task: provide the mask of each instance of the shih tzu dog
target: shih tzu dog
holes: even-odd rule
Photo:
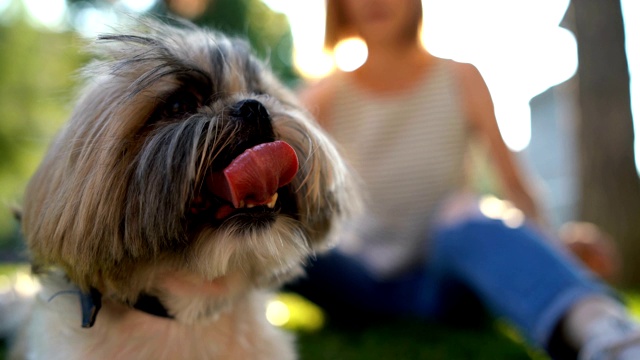
[[[34,300],[29,318],[19,334],[13,353],[16,358],[41,359],[295,359],[291,338],[266,322],[263,309],[270,290],[299,273],[306,257],[323,247],[336,225],[355,202],[351,175],[335,147],[290,92],[252,55],[247,43],[179,22],[177,27],[146,20],[132,30],[99,37],[93,49],[98,58],[85,69],[86,85],[65,128],[60,132],[26,190],[22,220],[24,236],[42,288]]]

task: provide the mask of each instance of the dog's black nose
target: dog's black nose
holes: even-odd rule
[[[263,123],[266,125],[270,126],[270,115],[268,111],[261,102],[253,99],[248,99],[237,102],[233,107],[231,113],[232,116],[241,120],[248,123],[262,127]]]
[[[275,137],[269,112],[261,102],[253,99],[247,99],[238,102],[231,107],[230,114],[234,120],[240,122],[239,131],[235,133],[237,139],[243,142],[251,144],[260,144],[258,143],[273,141]]]

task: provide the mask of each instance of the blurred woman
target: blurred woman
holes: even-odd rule
[[[545,349],[554,357],[579,354],[588,360],[615,354],[617,359],[640,358],[640,331],[609,289],[551,241],[532,189],[500,135],[490,94],[482,77],[474,66],[433,57],[421,44],[422,5],[420,0],[327,0],[327,12],[325,45],[329,50],[346,37],[357,36],[365,40],[368,50],[366,62],[354,72],[337,72],[303,90],[301,98],[323,126],[341,146],[345,155],[362,178],[369,199],[364,213],[346,226],[337,249],[311,262],[307,276],[290,287],[326,309],[333,317],[368,316],[416,316],[433,319],[477,316],[463,310],[471,308],[469,298],[478,298],[481,304],[497,316],[508,319],[534,344]],[[468,188],[465,160],[471,139],[478,139],[485,145],[494,164],[504,193],[512,203],[526,215],[526,221],[518,226],[484,216],[479,209],[477,199]]]

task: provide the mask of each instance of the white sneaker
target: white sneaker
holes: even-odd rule
[[[640,326],[628,319],[622,319],[615,317],[607,317],[592,326],[591,335],[585,346],[579,351],[578,360],[640,360]]]

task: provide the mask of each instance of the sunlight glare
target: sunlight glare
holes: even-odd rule
[[[320,329],[324,326],[324,314],[321,308],[299,295],[294,293],[279,292],[271,299],[267,303],[266,317],[269,322],[274,325],[283,327],[289,330],[300,331],[316,331]]]
[[[133,11],[139,13],[144,12],[148,10],[153,6],[155,5],[156,1],[157,0],[121,0],[121,2],[124,6]]]
[[[640,97],[640,47],[637,46],[640,42],[640,2],[636,0],[622,0],[621,3],[623,14],[625,29],[626,52],[629,65],[631,108],[634,120],[635,146],[635,153],[636,169],[640,174],[640,135]]]
[[[502,220],[505,225],[510,228],[517,228],[523,225],[525,220],[524,213],[520,210],[516,208],[507,209],[503,215]]]
[[[320,0],[301,1],[295,0],[264,0],[262,1],[274,11],[282,13],[286,15],[290,24],[294,43],[293,56],[294,65],[302,77],[309,79],[316,79],[321,78],[329,74],[335,67],[333,58],[323,49],[325,25],[325,12],[324,1]]]
[[[41,286],[39,282],[35,278],[24,272],[16,273],[14,288],[17,293],[22,296],[26,297],[31,296],[40,290]]]
[[[277,300],[272,300],[267,304],[266,315],[268,322],[275,326],[283,326],[288,322],[290,318],[290,314],[289,310],[287,306],[284,302]]]
[[[8,7],[12,2],[12,0],[0,0],[0,14],[8,8]]]
[[[328,53],[324,51],[318,52],[310,52],[302,51],[294,47],[294,64],[303,78],[310,79],[319,79],[324,77],[331,73],[334,70],[335,66],[333,57]]]
[[[494,196],[489,195],[485,195],[480,199],[479,204],[479,208],[482,214],[487,217],[493,219],[500,219],[507,207],[503,201]]]
[[[92,38],[101,33],[111,30],[111,26],[117,22],[117,16],[111,11],[100,10],[93,7],[86,7],[78,11],[76,18],[76,22],[75,26],[78,32],[83,36],[87,38]]]
[[[37,23],[51,29],[59,29],[63,27],[66,15],[66,0],[22,0],[25,6],[29,17]]]
[[[508,0],[489,0],[481,2],[470,0],[423,0],[425,21],[423,41],[428,50],[436,56],[474,64],[483,75],[493,98],[498,123],[505,142],[513,151],[521,151],[527,147],[531,138],[531,115],[529,103],[532,98],[552,87],[571,78],[577,70],[577,46],[573,33],[558,26],[569,4],[569,0],[552,0],[515,2]]]
[[[342,41],[337,44],[334,50],[335,54],[335,61],[337,68],[345,72],[351,72],[363,65],[367,58],[368,52],[367,47],[363,40],[356,38],[350,38]]]
[[[423,0],[425,27],[422,35],[425,46],[436,56],[474,64],[485,78],[495,104],[497,120],[506,143],[513,151],[519,151],[527,147],[531,138],[531,115],[529,104],[531,99],[551,87],[563,82],[572,77],[577,68],[577,47],[575,38],[571,32],[559,27],[569,4],[569,0],[531,0],[515,2],[511,0]],[[290,21],[294,40],[294,62],[299,72],[306,78],[316,78],[326,74],[334,68],[326,55],[322,52],[325,14],[324,1],[320,0],[297,1],[293,0],[264,0],[273,10],[285,13]],[[351,70],[362,60],[344,50],[343,55],[335,54],[335,65],[344,71]],[[348,60],[349,66],[341,63]]]
[[[507,227],[514,228],[520,227],[524,223],[525,219],[524,213],[510,202],[505,200],[502,200],[492,195],[486,195],[480,198],[478,205],[481,213],[488,218],[492,219],[501,220]]]
[[[520,151],[525,149],[529,144],[531,140],[531,110],[527,99],[514,93],[501,89],[493,92],[491,97],[500,99],[500,101],[494,100],[495,113],[499,128],[504,141],[509,148],[514,151]]]

